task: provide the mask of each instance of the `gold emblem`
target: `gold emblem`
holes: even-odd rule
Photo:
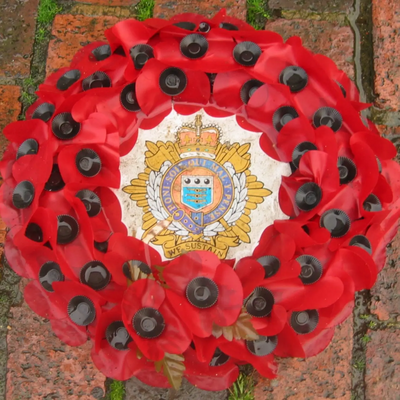
[[[201,115],[197,115],[194,124],[187,124],[179,128],[176,134],[176,142],[146,142],[145,162],[147,166],[130,185],[123,188],[144,212],[142,228],[144,232],[141,239],[154,245],[162,246],[165,257],[170,259],[193,250],[213,251],[220,259],[225,259],[229,248],[239,246],[241,242],[250,243],[250,213],[272,193],[248,170],[251,164],[250,144],[221,144],[221,129],[214,125],[203,126]]]

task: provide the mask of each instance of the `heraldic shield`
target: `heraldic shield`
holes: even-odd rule
[[[191,177],[185,176],[180,177],[182,180],[181,185],[182,189],[181,194],[181,199],[182,203],[195,211],[198,211],[204,208],[213,203],[213,182],[214,180],[212,176],[197,176],[195,175]]]
[[[137,179],[131,180],[131,185],[123,187],[123,191],[129,194],[131,199],[137,202],[138,206],[143,208],[142,240],[149,241],[153,246],[161,245],[166,259],[173,258],[189,251],[198,250],[212,251],[221,259],[225,258],[230,247],[239,246],[241,242],[250,243],[250,213],[272,193],[250,172],[250,144],[228,143],[221,144],[221,129],[215,125],[203,125],[201,115],[196,115],[194,124],[183,125],[176,131],[176,142],[146,142],[145,162],[147,166]]]

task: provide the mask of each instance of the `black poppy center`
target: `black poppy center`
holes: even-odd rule
[[[79,231],[79,227],[78,223],[75,218],[69,215],[58,215],[57,244],[67,244],[73,241],[78,235]]]
[[[322,117],[321,117],[320,121],[321,125],[324,125],[328,127],[332,127],[335,121],[333,117],[327,115]]]
[[[303,310],[305,311],[293,312],[291,316],[290,324],[295,332],[299,334],[306,334],[310,333],[317,327],[319,320],[319,315],[317,310]]]
[[[165,327],[164,319],[162,315],[159,311],[155,309],[150,307],[146,307],[141,309],[134,315],[132,323],[135,330],[138,335],[150,339],[155,338],[161,335]]]
[[[95,290],[101,290],[105,288],[108,284],[110,282],[111,276],[104,264],[98,261],[91,261],[85,265],[82,269],[80,273],[80,279],[82,283],[87,285]]]
[[[382,210],[382,206],[380,201],[378,197],[376,195],[372,194],[371,193],[363,203],[363,208],[368,212],[378,212]]]
[[[134,93],[132,92],[128,92],[126,96],[126,101],[130,104],[134,104],[136,103],[136,99]]]
[[[251,353],[256,356],[260,357],[265,356],[272,353],[275,349],[278,343],[278,339],[277,336],[259,336],[258,340],[252,341],[246,341],[246,346],[250,353]]]
[[[251,62],[253,60],[254,56],[252,52],[247,50],[246,50],[241,53],[241,58],[243,62]]]
[[[39,280],[42,286],[46,291],[53,292],[52,283],[54,282],[63,281],[64,277],[58,264],[52,261],[49,261],[42,265],[39,272]]]
[[[173,74],[170,74],[166,77],[165,82],[166,86],[169,88],[173,89],[177,89],[178,88],[180,83],[180,79],[177,75]]]
[[[200,308],[208,308],[212,306],[217,302],[218,296],[218,287],[215,282],[208,278],[204,277],[199,277],[192,280],[188,285],[186,289],[186,295],[189,302],[194,306]]]
[[[136,55],[135,61],[137,64],[142,66],[148,61],[149,57],[145,52],[141,52]]]
[[[188,46],[188,50],[191,54],[195,55],[199,53],[201,50],[201,45],[198,43],[190,43]]]
[[[73,127],[69,121],[65,121],[60,124],[60,129],[63,135],[70,135],[72,133],[73,129]]]
[[[93,78],[93,79],[89,84],[90,89],[97,88],[102,88],[103,86],[103,81],[101,79],[97,78]]]
[[[16,159],[26,155],[33,155],[38,153],[39,146],[38,142],[34,139],[27,139],[20,145],[17,151]]]
[[[299,277],[305,285],[314,283],[320,279],[322,275],[322,270],[323,270],[321,262],[315,257],[310,255],[302,255],[295,260],[300,263],[301,268],[301,272]]]
[[[93,192],[89,190],[85,189],[80,191],[76,194],[76,197],[80,199],[84,205],[86,210],[89,217],[93,217],[99,214],[101,210],[101,202],[99,197]]]
[[[21,181],[15,188],[13,192],[12,199],[13,206],[19,209],[23,209],[29,207],[32,202],[33,202],[35,190],[33,184],[29,181]]]
[[[28,224],[28,225],[25,232],[25,236],[29,239],[36,242],[42,242],[43,240],[43,232],[41,228],[38,224],[32,222]]]
[[[296,322],[300,325],[304,325],[308,323],[310,319],[308,313],[306,312],[301,312],[296,315]]]
[[[85,171],[89,171],[91,168],[93,164],[93,160],[88,157],[84,157],[79,160],[79,165],[81,169]]]
[[[296,193],[295,197],[295,201],[298,208],[304,211],[309,211],[316,207],[319,203],[322,197],[322,191],[320,187],[316,183],[312,182],[308,182],[301,186]]]
[[[340,180],[341,179],[345,179],[347,177],[349,172],[347,167],[343,165],[342,165],[338,167],[339,171]]]
[[[45,185],[45,190],[48,191],[58,191],[62,189],[65,185],[60,172],[58,164],[53,164],[52,171],[48,180]]]
[[[83,296],[74,296],[70,301],[68,305],[68,314],[72,321],[78,325],[82,326],[86,326],[93,322],[95,318],[96,314],[95,308],[93,302],[89,299]]]
[[[274,304],[274,298],[271,292],[267,289],[263,287],[256,287],[252,293],[246,301],[246,309],[251,316],[258,317],[264,317],[268,316],[271,312]]]
[[[124,350],[128,349],[128,345],[132,340],[129,334],[122,321],[115,321],[108,326],[106,330],[106,338],[109,344],[113,347],[118,350]]]
[[[330,128],[335,132],[337,132],[341,128],[342,124],[342,117],[340,113],[336,109],[329,107],[323,107],[316,111],[313,117],[313,122],[315,127],[317,128],[320,126],[326,126]]]
[[[357,170],[356,166],[352,160],[346,157],[339,157],[338,160],[337,164],[339,172],[340,184],[345,184],[350,182],[355,178],[357,174]]]
[[[292,155],[292,161],[296,168],[298,169],[301,158],[306,152],[314,150],[317,150],[317,148],[313,143],[309,142],[303,142],[296,146],[295,148]]]
[[[336,238],[344,236],[348,232],[350,228],[350,220],[346,213],[338,209],[334,209],[326,211],[321,217],[320,225],[325,228],[330,232],[332,237],[336,237]]]
[[[265,277],[263,278],[269,278],[273,276],[279,271],[280,265],[280,261],[277,257],[268,255],[262,257],[257,260],[263,267],[265,272]]]
[[[199,31],[203,33],[206,33],[210,31],[210,25],[208,23],[204,22],[203,22],[199,24]]]
[[[209,365],[213,367],[215,367],[220,366],[225,364],[229,361],[230,357],[224,353],[218,348],[216,348],[212,359]]]
[[[304,201],[305,199],[306,204],[311,205],[312,205],[317,201],[317,197],[315,192],[310,191],[306,193],[305,197]]]
[[[296,66],[289,66],[282,71],[279,78],[280,83],[287,85],[290,88],[291,92],[298,92],[305,88],[308,82],[308,78],[307,74],[303,68]]]
[[[361,248],[368,252],[370,254],[372,254],[372,246],[370,242],[366,236],[362,235],[356,235],[350,240],[349,245],[352,246],[360,247]]]

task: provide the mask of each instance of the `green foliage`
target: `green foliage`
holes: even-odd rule
[[[41,25],[46,25],[52,22],[56,14],[60,12],[62,8],[58,6],[56,0],[41,0],[39,5],[38,10],[37,22]]]
[[[135,8],[134,13],[135,11],[136,18],[140,21],[153,17],[153,13],[155,2],[155,0],[140,0],[140,1]]]
[[[20,98],[20,100],[23,104],[25,108],[29,107],[36,99],[37,97],[34,92],[35,92],[36,88],[35,80],[31,77],[27,77],[29,78],[24,79],[22,83],[22,90]]]
[[[28,106],[32,104],[36,99],[36,95],[34,94],[32,94],[26,91],[23,91],[21,94],[20,98],[21,102],[27,105]]]
[[[371,337],[367,335],[364,335],[361,339],[362,343],[365,345],[371,341]]]
[[[364,370],[366,365],[365,361],[362,360],[358,360],[353,363],[353,367],[358,370]]]
[[[267,10],[266,0],[247,0],[247,22],[251,25],[258,30],[264,29],[266,19],[270,18],[271,16]]]
[[[47,33],[46,29],[42,28],[38,28],[36,32],[36,38],[37,42],[41,43],[42,42],[46,39]]]
[[[252,374],[245,374],[241,372],[238,378],[229,390],[230,394],[228,400],[254,400],[254,392],[253,394],[254,386],[254,379]]]
[[[123,399],[125,395],[125,387],[123,382],[116,380],[115,380],[111,383],[110,387],[109,398],[111,400],[123,400]]]
[[[370,321],[368,325],[370,329],[376,329],[378,325],[377,322],[373,321]]]

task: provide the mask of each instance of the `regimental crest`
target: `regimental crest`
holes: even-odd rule
[[[143,232],[142,240],[162,247],[165,257],[170,259],[193,250],[203,250],[212,251],[221,259],[225,258],[230,247],[239,246],[241,242],[250,243],[250,214],[264,198],[272,194],[249,170],[251,163],[250,144],[224,144],[220,142],[222,135],[221,129],[214,125],[203,126],[201,115],[197,115],[194,123],[181,126],[176,133],[176,142],[146,142],[145,162],[147,167],[137,178],[131,181],[131,185],[123,187],[123,191],[129,194],[131,199],[143,208]]]

